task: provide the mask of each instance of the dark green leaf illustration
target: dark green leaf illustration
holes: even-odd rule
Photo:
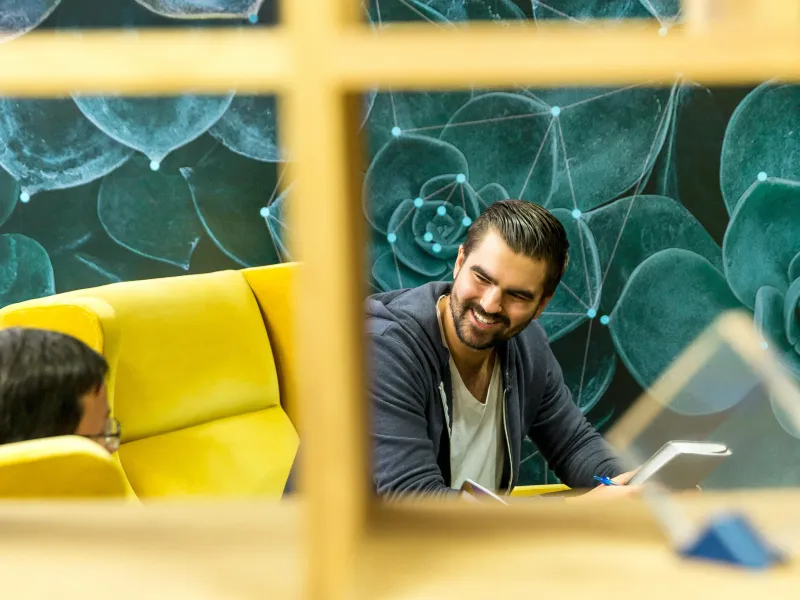
[[[102,225],[111,237],[121,245],[144,256],[183,268],[188,269],[192,253],[203,231],[192,202],[192,197],[186,181],[179,175],[152,171],[144,158],[136,158],[105,178],[100,188],[98,202],[98,212]]]
[[[788,276],[792,261],[800,250],[800,182],[768,180],[754,184],[737,205],[726,233],[723,247],[725,271],[732,290],[743,304],[753,308],[757,291],[763,285],[773,286],[784,293],[790,284]]]
[[[0,164],[21,183],[21,199],[26,200],[39,191],[72,187],[84,184],[99,178],[120,166],[132,155],[132,150],[118,143],[96,128],[78,109],[71,99],[40,100],[0,98]]]
[[[723,144],[721,159],[721,186],[728,212],[732,214],[741,198],[754,183],[768,178],[795,180],[800,180],[800,86],[767,83],[753,90],[736,109],[728,125]]]
[[[20,190],[17,182],[9,173],[0,168],[0,227],[7,221],[14,211],[20,195]]]
[[[242,19],[258,14],[259,9],[264,0],[139,0],[135,1],[157,14],[177,19],[194,18],[206,18],[213,17],[217,18]]]
[[[232,152],[220,145],[194,167],[181,169],[181,173],[188,184],[194,206],[205,229],[222,251],[242,266],[255,266],[281,262],[281,249],[273,238],[286,227],[279,211],[281,204],[272,206],[281,193],[279,180],[284,164],[254,161]]]
[[[548,198],[552,187],[555,167],[555,133],[551,125],[550,108],[522,94],[491,93],[478,96],[465,105],[454,115],[441,134],[441,139],[459,149],[464,155],[470,166],[470,182],[476,189],[492,183],[500,184],[516,198],[528,199],[542,203]]]
[[[62,190],[45,191],[37,195],[27,203],[20,203],[11,217],[3,227],[3,231],[23,234],[35,240],[43,246],[51,256],[63,251],[75,250],[88,241],[92,234],[102,230],[97,211],[98,197],[101,181],[97,180],[88,184]]]
[[[424,184],[434,177],[447,174],[464,175],[465,181],[469,181],[469,173],[466,159],[460,151],[450,144],[430,138],[416,135],[402,135],[386,144],[374,158],[365,176],[364,185],[364,208],[366,217],[376,230],[385,234],[389,234],[389,223],[394,213],[405,200],[414,200],[418,198]]]
[[[596,242],[584,219],[575,219],[570,212],[563,209],[553,209],[553,213],[563,225],[566,231],[571,250],[570,263],[552,299],[540,318],[540,322],[545,329],[551,342],[557,340],[577,327],[592,316],[597,316],[598,303],[601,289],[601,265]]]
[[[618,354],[639,384],[644,387],[650,386],[685,348],[691,343],[724,311],[742,307],[730,290],[723,274],[707,259],[689,250],[670,248],[653,254],[633,271],[611,316],[609,325]],[[696,400],[690,405],[678,404],[672,407],[675,411],[692,414],[705,414],[722,410],[724,399],[710,397]]]
[[[277,162],[283,159],[278,140],[277,110],[275,97],[269,96],[237,96],[232,101],[226,112],[208,132],[235,152],[250,158],[267,162]]]
[[[552,344],[552,351],[558,360],[574,401],[587,414],[597,403],[608,388],[612,380],[616,364],[616,352],[607,326],[601,324],[596,320],[586,322],[570,335],[563,337]]]
[[[45,249],[35,241],[22,235],[16,234],[1,234],[0,239],[0,307],[34,298],[50,295],[55,292],[53,269],[50,259]]]
[[[554,122],[554,133],[558,142],[557,156],[558,174],[550,206],[587,211],[603,204],[635,187],[647,178],[665,141],[670,124],[671,108],[674,97],[670,90],[639,87],[607,91],[567,104],[553,105],[552,110],[558,115]],[[547,102],[557,99],[550,95]]]
[[[3,0],[0,4],[0,43],[12,40],[30,31],[46,20],[49,15],[59,6],[61,0]]]
[[[426,4],[441,13],[447,21],[453,22],[458,21],[499,21],[524,19],[525,15],[519,7],[510,0],[426,0]]]
[[[621,199],[587,214],[586,219],[596,242],[604,277],[599,311],[608,314],[613,309],[626,283],[635,269],[648,257],[662,250],[676,248],[690,250],[706,258],[718,269],[723,269],[720,248],[686,208],[668,197],[643,195]]]
[[[158,170],[162,161],[169,153],[202,135],[225,113],[233,97],[233,92],[221,97],[191,95],[163,98],[144,98],[73,96],[76,104],[87,118],[110,137],[145,154],[150,160],[151,169]]]

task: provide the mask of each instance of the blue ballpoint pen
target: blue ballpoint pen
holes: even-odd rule
[[[609,478],[608,477],[604,477],[594,476],[594,479],[600,482],[604,485],[609,486],[618,486],[619,484],[613,481]]]

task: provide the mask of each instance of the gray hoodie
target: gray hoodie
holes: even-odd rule
[[[450,283],[434,282],[419,287],[373,295],[367,301],[367,346],[370,365],[370,383],[373,456],[373,478],[378,494],[387,497],[409,494],[441,495],[450,493],[450,438],[453,410],[448,349],[443,345],[437,317],[436,302],[440,296],[449,292]],[[517,483],[523,437],[528,434],[561,481],[574,488],[595,487],[594,475],[614,477],[622,472],[622,465],[573,401],[542,327],[535,320],[523,332],[498,347],[504,382],[503,423],[506,451],[501,481],[503,490],[509,493]]]

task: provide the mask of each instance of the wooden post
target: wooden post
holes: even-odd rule
[[[291,2],[285,4],[293,44],[294,78],[281,106],[292,167],[293,191],[290,211],[297,256],[302,263],[296,308],[298,347],[302,424],[300,452],[300,483],[303,496],[308,565],[306,597],[316,600],[340,600],[352,592],[359,545],[366,529],[368,489],[363,335],[363,304],[366,276],[363,260],[363,222],[360,179],[361,156],[358,134],[360,119],[358,97],[346,95],[330,65],[329,54],[343,25],[357,17],[357,3],[351,0],[352,11],[342,2]]]

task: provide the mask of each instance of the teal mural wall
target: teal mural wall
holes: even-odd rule
[[[473,89],[467,92],[414,92],[380,89],[365,95],[362,129],[369,157],[362,201],[370,233],[368,278],[373,290],[388,290],[448,277],[467,227],[487,205],[501,198],[519,197],[548,206],[567,228],[572,248],[570,268],[542,320],[578,406],[604,431],[706,325],[727,308],[744,308],[792,374],[800,380],[800,87],[775,81],[745,88],[707,88],[685,79],[657,86],[652,82],[616,89]],[[111,282],[267,264],[290,259],[284,205],[291,200],[291,182],[283,178],[285,154],[279,142],[274,98],[241,96],[233,90],[222,97],[135,98],[78,96],[43,100],[0,99],[0,304]],[[277,21],[275,3],[252,0],[102,0],[11,0],[0,4],[0,26],[21,35],[35,28],[179,26],[264,26]],[[364,14],[377,32],[397,21],[428,21],[438,28],[469,20],[524,21],[533,28],[542,19],[564,19],[581,23],[592,17],[659,22],[659,35],[667,35],[679,17],[677,0],[370,0]],[[521,483],[555,481],[532,445],[527,442]],[[769,434],[791,444],[800,434],[778,413]],[[704,406],[676,407],[690,414],[710,414],[719,409],[711,400]]]

